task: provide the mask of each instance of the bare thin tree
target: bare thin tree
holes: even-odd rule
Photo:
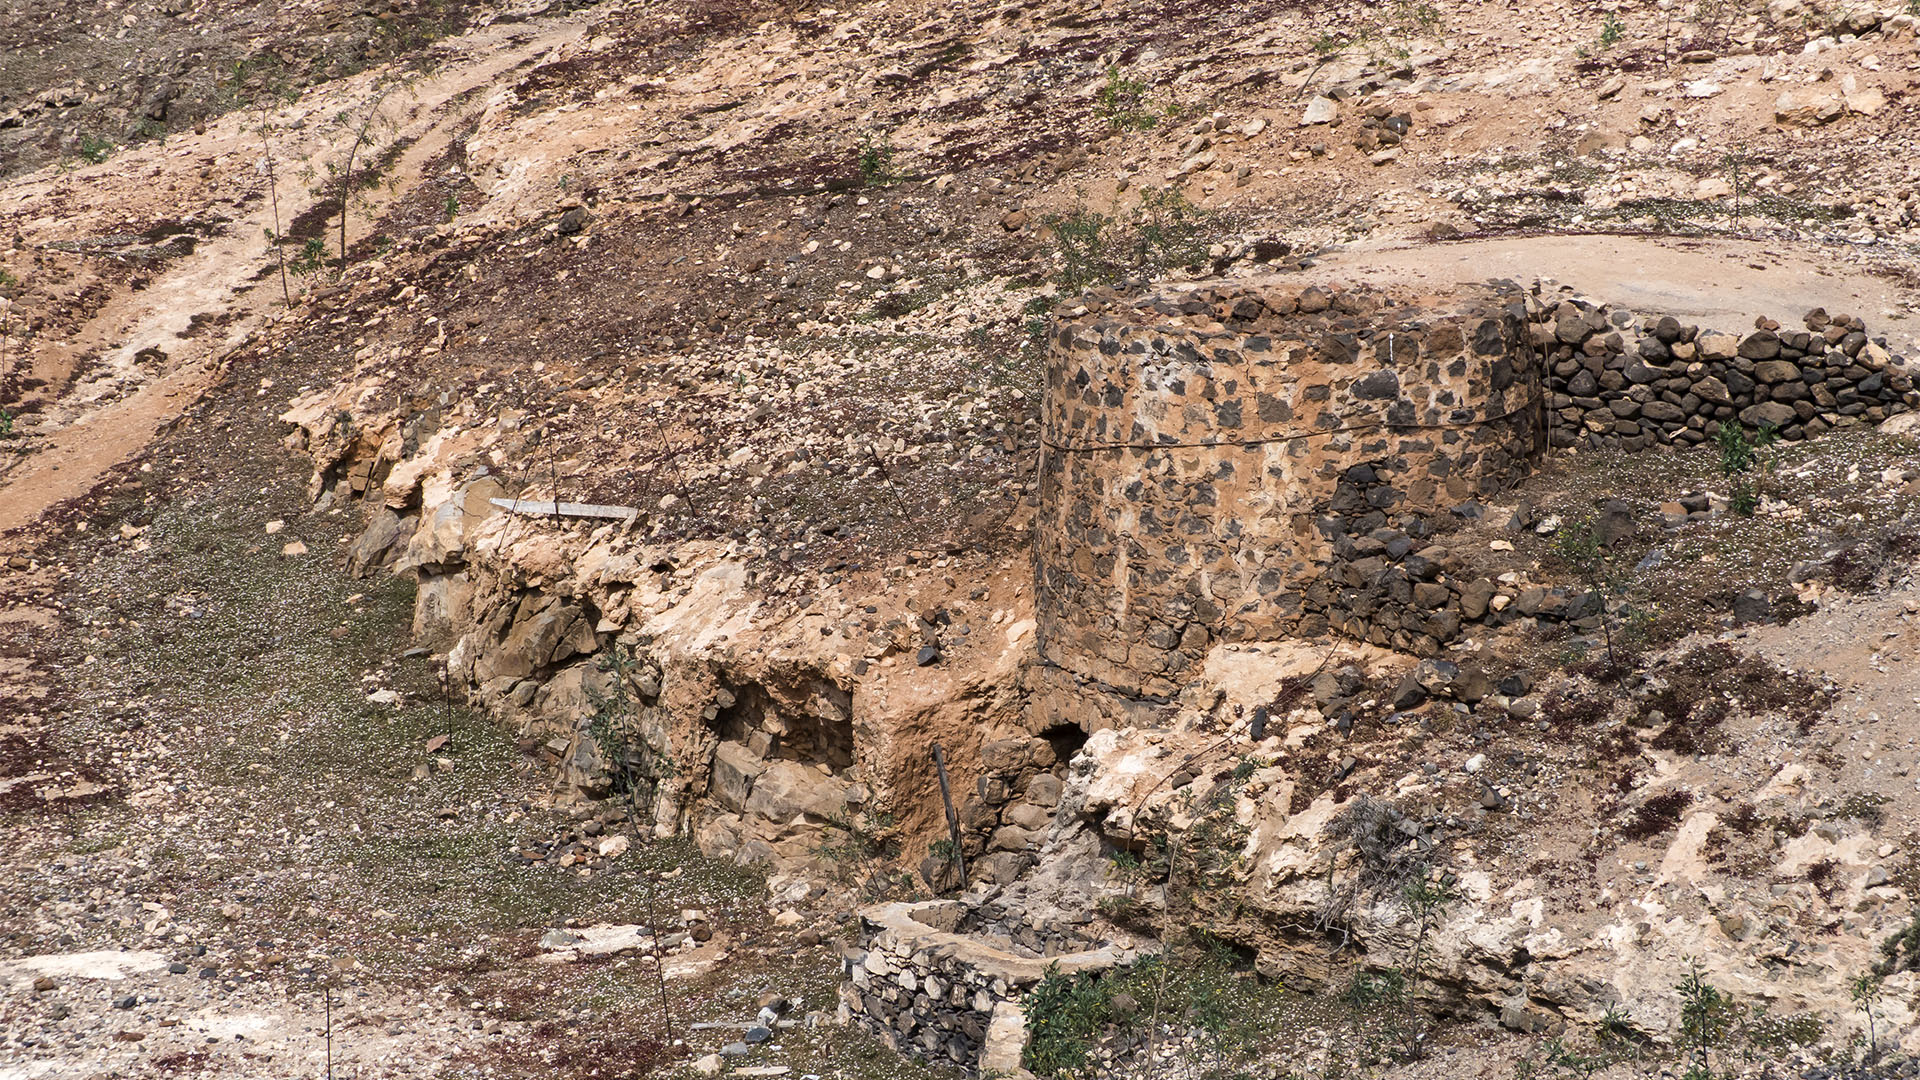
[[[343,275],[349,266],[348,234],[353,188],[354,167],[361,150],[371,143],[376,122],[381,119],[382,107],[399,84],[380,85],[354,125],[352,114],[343,111],[339,116],[349,126],[353,136],[347,148],[344,166],[340,171],[338,192],[340,215],[338,238],[338,270]]]
[[[264,100],[257,102],[259,117],[259,131],[263,145],[272,219],[272,226],[267,235],[275,253],[279,278],[283,292],[283,302],[287,308],[291,309],[291,297],[283,246],[280,234],[280,213],[278,205],[276,168],[270,134],[271,130],[266,104]]]

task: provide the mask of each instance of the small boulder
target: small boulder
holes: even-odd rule
[[[1753,588],[1739,593],[1735,598],[1732,606],[1734,616],[1737,622],[1748,623],[1767,622],[1773,615],[1771,601],[1765,589]]]
[[[1798,415],[1791,405],[1776,401],[1766,401],[1743,410],[1739,414],[1740,421],[1747,426],[1757,428],[1762,426],[1783,427],[1797,421]]]
[[[1596,538],[1603,547],[1610,549],[1622,540],[1631,536],[1635,529],[1634,517],[1630,506],[1622,499],[1609,499],[1602,505],[1600,515],[1594,527]]]
[[[1709,361],[1724,361],[1732,359],[1737,355],[1740,345],[1739,340],[1731,334],[1710,331],[1701,333],[1697,338],[1695,343],[1701,359]]]
[[[1422,704],[1427,700],[1429,692],[1416,677],[1415,673],[1409,672],[1398,685],[1391,702],[1394,709],[1401,711],[1412,709]]]
[[[1040,774],[1033,777],[1028,783],[1025,790],[1025,799],[1030,803],[1048,810],[1058,805],[1063,793],[1063,786],[1060,780],[1051,774]]]

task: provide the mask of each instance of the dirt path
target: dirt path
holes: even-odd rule
[[[0,552],[19,549],[22,539],[5,535],[31,523],[51,505],[86,493],[110,467],[138,452],[204,390],[222,354],[281,311],[280,289],[260,272],[272,259],[265,232],[276,225],[272,208],[262,196],[218,234],[169,264],[140,290],[122,288],[71,338],[41,344],[31,362],[32,374],[58,386],[79,379],[47,411],[37,451],[0,476]],[[205,209],[168,202],[211,162],[240,175],[263,196],[257,114],[231,114],[200,135],[184,135],[159,146],[133,150],[70,177],[45,173],[13,186],[0,204],[0,215],[26,219],[33,243],[71,242],[86,235],[89,220],[62,222],[34,210],[64,203],[79,184],[96,213],[118,203],[151,203],[150,213],[182,216]],[[489,27],[450,43],[453,57],[429,78],[413,80],[388,96],[383,108],[394,122],[393,137],[412,140],[393,171],[398,183],[371,189],[350,220],[349,240],[358,240],[386,206],[404,197],[420,177],[420,165],[445,149],[464,116],[461,105],[516,65],[547,54],[584,33],[588,21],[579,15],[527,24]],[[317,171],[335,146],[321,118],[363,104],[382,90],[369,76],[320,88],[275,116],[280,230],[320,199],[296,179]],[[218,316],[221,333],[195,333],[195,316]],[[214,187],[199,192],[210,201]]]
[[[1886,313],[1920,309],[1920,290],[1863,262],[1853,251],[1772,242],[1615,235],[1546,235],[1419,245],[1396,242],[1352,246],[1327,255],[1319,266],[1335,274],[1382,285],[1428,284],[1437,286],[1505,277],[1524,284],[1547,277],[1597,299],[1733,331],[1749,327],[1758,314],[1788,322],[1815,306],[1860,315],[1876,335],[1884,332],[1897,351],[1911,352],[1920,340],[1920,317],[1889,318]]]

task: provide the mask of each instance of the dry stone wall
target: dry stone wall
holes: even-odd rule
[[[1799,329],[1764,318],[1745,336],[1702,329],[1668,316],[1639,316],[1625,309],[1570,298],[1534,307],[1532,345],[1544,355],[1550,371],[1550,439],[1554,446],[1636,449],[1704,443],[1724,424],[1774,428],[1788,440],[1818,435],[1846,423],[1877,422],[1917,405],[1912,370],[1856,317],[1817,309],[1806,314]]]
[[[1066,930],[1051,936],[1044,952],[1018,946],[981,925],[982,919],[1006,919],[1006,912],[984,911],[960,899],[916,903],[888,903],[862,911],[860,940],[843,954],[846,979],[840,990],[844,1016],[880,1037],[896,1051],[982,1073],[1010,1075],[1018,1069],[1027,1034],[1020,1002],[1051,968],[1065,974],[1101,971],[1130,962],[1139,955],[1132,942],[1092,944]]]
[[[1326,622],[1329,598],[1308,595],[1336,561],[1342,544],[1511,485],[1542,450],[1543,373],[1529,341],[1527,299],[1517,287],[1490,286],[1483,294],[1411,304],[1370,293],[1293,287],[1213,289],[1122,304],[1091,297],[1085,310],[1062,317],[1051,334],[1036,544],[1039,635],[1043,661],[1129,695],[1164,699],[1216,640],[1258,640],[1298,631],[1303,620]],[[1422,618],[1394,628],[1390,642],[1411,648],[1440,637]]]
[[[968,880],[962,882],[957,862],[932,852],[919,865],[922,881],[939,892],[970,884],[1006,884],[1019,878],[1033,866],[1058,810],[1070,759],[1085,739],[1079,728],[1063,727],[1049,732],[1056,737],[1012,736],[984,741],[979,748],[980,770],[972,791],[955,792],[961,849]],[[1013,939],[1038,949],[1038,939],[1031,928]]]
[[[1035,554],[1039,643],[1044,668],[1034,677],[1035,709],[1094,718],[1088,728],[1142,721],[1139,709],[1168,699],[1215,642],[1335,633],[1428,656],[1473,623],[1503,624],[1521,618],[1597,626],[1598,604],[1584,589],[1536,587],[1509,598],[1490,579],[1468,575],[1435,535],[1443,513],[1512,485],[1549,446],[1628,450],[1705,443],[1728,424],[1802,439],[1848,424],[1873,423],[1920,405],[1911,367],[1856,317],[1809,311],[1797,330],[1763,318],[1744,337],[1498,283],[1472,294],[1402,303],[1376,293],[1247,284],[1121,301],[1095,294],[1057,316],[1050,339]]]

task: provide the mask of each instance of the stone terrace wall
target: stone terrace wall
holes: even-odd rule
[[[1624,309],[1567,299],[1534,307],[1532,340],[1550,365],[1550,435],[1553,446],[1640,449],[1660,444],[1681,445],[1704,443],[1726,422],[1754,429],[1769,424],[1790,440],[1817,435],[1843,423],[1876,422],[1917,405],[1912,370],[1880,340],[1870,339],[1862,319],[1815,310],[1803,317],[1804,330],[1789,330],[1766,318],[1744,337],[1704,330],[1669,317],[1639,317]]]
[[[1802,438],[1920,408],[1912,367],[1855,317],[1810,311],[1797,331],[1764,318],[1741,337],[1582,300],[1524,295],[1510,286],[1411,306],[1371,294],[1239,286],[1120,302],[1093,296],[1058,320],[1051,335],[1036,547],[1038,632],[1045,668],[1032,680],[1038,710],[1078,714],[1087,728],[1141,721],[1138,710],[1167,698],[1214,642],[1335,633],[1426,656],[1459,635],[1463,624],[1531,619],[1597,626],[1597,603],[1581,588],[1505,590],[1492,580],[1459,573],[1454,553],[1431,540],[1439,512],[1517,481],[1546,445],[1627,450],[1707,442],[1727,423]]]
[[[1130,962],[1139,954],[1131,947],[1115,944],[1069,952],[1050,947],[1044,956],[1024,956],[993,942],[991,933],[974,936],[979,913],[957,900],[939,900],[915,904],[889,903],[862,911],[860,943],[843,954],[847,981],[840,990],[846,1017],[874,1033],[894,1049],[936,1062],[951,1062],[971,1072],[1015,1074],[1027,1034],[1020,999],[1055,966],[1064,974],[1100,971]]]
[[[1038,641],[1046,663],[1133,697],[1165,698],[1216,639],[1259,640],[1298,630],[1302,619],[1326,620],[1306,592],[1335,562],[1336,544],[1507,487],[1543,452],[1541,370],[1528,339],[1527,297],[1511,285],[1421,304],[1403,304],[1370,292],[1333,292],[1297,285],[1208,289],[1123,303],[1092,297],[1057,321],[1050,339],[1036,544]],[[1386,636],[1401,647],[1433,646],[1422,616]]]

